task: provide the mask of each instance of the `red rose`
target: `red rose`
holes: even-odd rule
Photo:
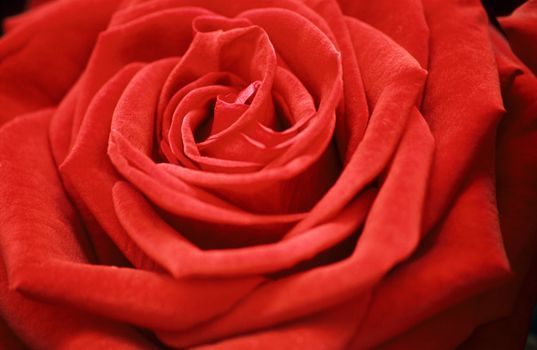
[[[6,22],[7,33],[0,42],[0,162],[1,338],[6,348],[77,349],[171,348],[236,349],[522,349],[530,311],[536,297],[537,245],[537,1],[532,1],[501,21],[519,60],[504,37],[490,25],[479,1],[406,0],[402,1],[256,0],[59,0],[36,8]]]

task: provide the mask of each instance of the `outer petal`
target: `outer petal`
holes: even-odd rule
[[[423,6],[421,0],[401,0],[397,1],[387,0],[366,1],[344,0],[339,0],[340,5],[345,15],[354,17],[367,23],[386,34],[410,53],[420,64],[423,68],[427,68],[428,60],[429,32],[425,17]]]
[[[534,74],[537,74],[537,44],[536,40],[537,36],[537,0],[531,0],[518,8],[509,16],[499,19],[500,24],[508,36],[509,42],[513,49],[524,63],[532,70]]]
[[[489,303],[502,306],[492,317],[495,321],[479,327],[463,349],[480,348],[514,348],[518,345],[522,348],[526,337],[531,311],[537,300],[537,220],[535,216],[537,208],[537,78],[514,56],[505,40],[496,31],[492,31],[492,35],[501,77],[505,103],[508,112],[499,129],[499,140],[497,153],[498,193],[498,203],[504,242],[514,273],[513,279],[495,294]]]
[[[76,213],[65,196],[49,151],[46,129],[50,114],[49,110],[45,115],[32,116],[15,121],[3,128],[1,133],[0,156],[1,162],[0,175],[3,180],[0,184],[0,225],[2,229],[0,245],[7,276],[7,284],[2,289],[6,294],[1,308],[4,316],[17,333],[35,344],[49,333],[51,342],[57,342],[66,337],[74,337],[89,341],[93,337],[91,332],[83,333],[89,327],[107,339],[107,334],[115,334],[128,339],[129,344],[143,343],[140,336],[124,324],[101,320],[93,316],[65,311],[67,315],[54,319],[53,314],[62,315],[67,305],[112,318],[147,327],[176,329],[191,326],[225,311],[260,282],[260,278],[219,280],[174,280],[163,275],[135,269],[88,264],[89,253]],[[41,309],[31,303],[27,304],[20,295],[20,291],[39,300],[45,299],[52,306]],[[39,321],[32,323],[27,322],[34,307]],[[63,317],[70,319],[68,325],[55,325]],[[49,325],[56,327],[58,332],[50,332]],[[45,348],[58,348],[52,344]]]
[[[328,350],[347,349],[355,328],[360,319],[360,310],[364,306],[354,302],[346,303],[309,317],[295,321],[285,325],[250,334],[245,335],[203,346],[192,348],[196,350],[252,350],[279,349],[300,350],[304,349],[313,350]]]
[[[26,348],[19,338],[15,335],[9,326],[4,319],[0,318],[0,348],[4,349],[21,350],[27,349]]]
[[[90,54],[99,32],[105,28],[120,0],[75,0],[73,1],[61,1],[35,10],[23,15],[16,27],[9,31],[7,35],[0,40],[0,104],[2,108],[0,112],[0,125],[22,113],[57,104],[80,75]]]
[[[431,35],[430,46],[429,74],[425,90],[422,112],[431,128],[436,141],[435,163],[433,169],[425,223],[425,229],[429,230],[441,217],[455,197],[467,177],[467,172],[485,140],[494,133],[504,110],[501,98],[498,76],[488,32],[488,19],[478,0],[466,1],[423,0],[424,8]]]
[[[58,305],[32,301],[13,289],[20,281],[20,277],[25,275],[30,281],[39,278],[25,269],[27,261],[37,261],[35,255],[43,248],[50,257],[54,256],[79,261],[86,261],[86,254],[81,247],[84,240],[77,222],[77,217],[65,196],[49,151],[46,131],[51,111],[43,111],[17,119],[0,130],[0,157],[1,161],[0,174],[0,208],[0,225],[2,232],[0,239],[0,246],[2,254],[0,285],[0,311],[13,330],[33,348],[42,349],[91,349],[114,348],[120,349],[153,348],[136,330],[124,325],[65,308]],[[60,285],[62,275],[50,275]]]
[[[367,349],[389,339],[429,318],[429,326],[422,330],[418,327],[409,333],[416,335],[394,347],[406,344],[402,348],[415,349],[428,348],[424,342],[440,342],[440,338],[446,349],[450,349],[450,344],[456,344],[466,337],[480,321],[479,317],[475,318],[474,307],[464,310],[465,322],[459,322],[459,314],[449,309],[466,299],[504,282],[509,276],[509,266],[502,243],[494,200],[494,191],[491,177],[493,144],[489,144],[489,152],[484,152],[486,156],[474,171],[471,179],[446,219],[422,244],[415,256],[403,264],[382,282],[377,288],[367,315],[356,336],[356,348]],[[439,318],[435,315],[447,309],[446,315]],[[409,346],[414,341],[422,345]],[[428,327],[433,323],[436,327]]]
[[[475,163],[469,183],[459,196],[439,232],[434,234],[416,257],[399,269],[378,288],[372,305],[357,338],[364,340],[360,345],[366,347],[372,344],[371,339],[388,340],[381,349],[419,349],[423,348],[452,349],[471,337],[462,345],[462,349],[497,349],[518,348],[523,346],[531,306],[535,301],[536,280],[535,275],[535,259],[537,248],[537,222],[534,214],[537,209],[536,128],[536,103],[537,79],[518,62],[498,33],[492,33],[507,111],[507,115],[499,126],[496,165],[492,161],[494,134],[488,136],[487,147],[480,150],[480,161]],[[393,338],[395,326],[401,330],[421,321],[402,335]],[[499,228],[493,200],[497,196],[500,226]],[[493,189],[493,171],[497,171],[497,193]],[[502,256],[505,248],[511,274],[505,274],[507,261]],[[448,243],[459,234],[459,244]],[[504,282],[493,289],[494,281],[501,282],[503,276]],[[462,303],[460,299],[479,292]],[[474,221],[480,228],[471,226]],[[496,266],[490,265],[496,259]]]

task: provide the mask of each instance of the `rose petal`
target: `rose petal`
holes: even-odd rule
[[[46,110],[19,118],[0,129],[0,176],[3,180],[0,184],[0,198],[2,210],[0,216],[2,231],[0,238],[2,254],[0,284],[0,309],[7,322],[30,346],[44,348],[78,347],[92,349],[111,347],[120,349],[153,348],[138,332],[128,326],[63,307],[57,304],[41,303],[27,298],[16,291],[19,285],[39,280],[39,276],[32,267],[48,260],[61,259],[82,263],[87,261],[88,246],[76,214],[65,196],[48,148],[47,127],[52,111]],[[59,286],[65,281],[61,272],[52,270],[45,276]],[[76,283],[71,285],[70,293],[80,287]],[[75,280],[80,276],[76,274],[68,277]]]
[[[426,85],[422,111],[436,140],[436,150],[424,229],[429,230],[442,216],[467,177],[468,170],[482,145],[496,129],[504,110],[501,98],[497,69],[490,43],[487,16],[479,1],[471,1],[463,7],[456,3],[437,0],[424,0],[423,3],[427,22],[430,28],[430,47],[429,74]]]
[[[347,303],[345,304],[307,318],[293,322],[284,326],[277,327],[259,332],[236,337],[211,344],[192,348],[198,350],[222,350],[227,349],[238,350],[275,348],[295,350],[310,349],[345,349],[353,335],[353,331],[360,318],[356,313],[357,307],[356,303]]]
[[[475,330],[463,349],[501,347],[523,347],[527,336],[527,328],[530,323],[531,311],[537,295],[537,269],[535,259],[531,260],[537,252],[536,232],[537,224],[535,213],[537,209],[537,170],[535,166],[537,162],[535,126],[537,113],[537,79],[514,55],[503,37],[496,30],[491,30],[492,37],[496,52],[507,113],[499,128],[498,159],[498,200],[503,238],[513,271],[513,279],[498,291],[492,293],[485,308],[496,311],[488,318],[493,321],[482,325]]]
[[[504,17],[498,19],[502,27],[506,33],[510,44],[521,60],[532,70],[534,74],[537,74],[537,45],[534,40],[537,36],[537,0],[529,0],[514,11],[511,15]]]
[[[365,100],[364,88],[361,82],[362,79],[360,70],[356,58],[356,49],[352,44],[352,40],[344,19],[341,10],[335,1],[304,1],[325,19],[326,19],[335,35],[332,40],[336,43],[342,54],[343,86],[343,91],[344,97],[338,109],[335,133],[336,140],[341,158],[344,164],[348,162],[364,135],[365,130],[369,117],[368,107]]]
[[[367,23],[386,34],[401,46],[419,62],[422,67],[426,69],[428,65],[428,60],[429,30],[427,25],[421,0],[408,0],[396,1],[386,0],[368,1],[338,0],[339,3],[345,15],[359,19]]]
[[[490,156],[482,161],[469,186],[465,189],[446,219],[432,237],[428,237],[415,257],[401,266],[378,286],[367,315],[356,336],[357,348],[364,349],[372,347],[427,318],[431,317],[469,297],[505,281],[510,274],[509,265],[501,239],[501,235],[494,200],[493,185],[489,176],[493,165]],[[483,152],[485,156],[493,152]],[[391,317],[386,317],[388,311]],[[468,324],[472,324],[469,317]]]
[[[341,241],[356,231],[367,213],[373,193],[363,195],[360,199],[352,203],[332,222],[316,227],[306,234],[274,244],[238,249],[217,250],[203,251],[196,247],[163,221],[144,199],[130,185],[123,183],[118,183],[114,188],[114,201],[117,215],[123,226],[133,240],[152,258],[177,277],[188,275],[213,276],[246,275],[255,275],[279,271],[293,266],[300,262],[311,258]]]
[[[104,29],[119,1],[97,0],[75,0],[58,2],[35,10],[12,30],[1,39],[0,46],[0,104],[3,108],[0,112],[0,125],[20,114],[30,112],[37,109],[57,104],[71,86],[78,78],[88,59],[95,41],[99,32]],[[80,13],[87,14],[81,17]]]
[[[437,347],[440,341],[447,350],[461,343],[479,325],[476,335],[465,345],[469,348],[486,348],[503,344],[508,347],[524,342],[525,335],[519,325],[514,332],[504,328],[498,332],[496,322],[488,323],[507,316],[512,312],[512,305],[518,297],[518,289],[525,278],[530,292],[535,287],[534,272],[526,274],[536,250],[534,234],[537,223],[534,216],[537,195],[535,161],[537,155],[534,151],[535,129],[529,126],[535,123],[535,95],[537,80],[530,74],[519,75],[522,71],[506,44],[497,32],[492,31],[492,38],[497,50],[497,56],[508,115],[499,126],[500,141],[498,155],[498,194],[494,194],[492,172],[495,166],[486,156],[492,154],[494,135],[489,135],[488,150],[482,149],[480,154],[485,157],[481,175],[474,170],[474,178],[458,199],[432,246],[408,264],[401,268],[380,286],[371,308],[357,339],[362,339],[364,348],[388,339],[401,330],[421,321],[423,322],[381,348],[420,348]],[[502,257],[502,249],[506,250],[512,275],[507,275],[503,284],[498,288],[481,293],[494,285],[494,280],[502,281],[501,269],[496,272],[494,266],[489,266],[490,262]],[[498,215],[491,199],[497,196],[500,213],[501,234],[496,222]],[[527,326],[527,314],[518,309],[516,318]],[[473,227],[463,228],[464,223],[473,222],[479,225],[479,229]],[[457,231],[461,236],[456,244],[448,244],[445,240],[457,239]],[[522,303],[528,302],[532,298],[522,297]],[[408,321],[396,325],[395,319]],[[472,219],[463,218],[468,213],[472,213]],[[385,318],[388,309],[392,317]],[[462,236],[463,231],[471,234]],[[467,297],[480,292],[473,298]],[[442,268],[444,263],[450,268]],[[468,298],[461,303],[460,298]]]
[[[51,312],[63,304],[147,327],[170,328],[174,329],[191,326],[223,312],[259,283],[259,278],[218,281],[190,280],[176,281],[161,275],[136,269],[89,265],[81,247],[85,247],[76,222],[76,215],[65,196],[47,147],[46,128],[50,111],[44,116],[25,118],[2,129],[1,153],[15,155],[15,157],[4,157],[0,171],[4,172],[0,199],[10,203],[2,213],[1,222],[3,230],[1,247],[8,276],[9,288],[55,305]],[[127,334],[129,329],[99,320],[93,325],[93,318],[88,316],[79,321],[73,316],[73,329],[58,326],[58,337],[76,331],[73,336],[90,326],[111,331],[116,334]],[[19,302],[15,300],[5,305],[16,308]],[[34,336],[39,336],[44,330],[37,328]],[[27,137],[22,137],[26,132],[33,132]],[[26,325],[23,320],[16,328]],[[7,312],[15,317],[18,312]],[[48,327],[45,321],[40,326]],[[18,174],[14,178],[7,174]],[[6,291],[7,286],[0,289]]]
[[[26,348],[19,338],[14,334],[12,330],[2,317],[0,319],[0,347],[5,349],[20,350],[25,350]]]
[[[127,66],[123,69],[100,90],[88,110],[80,134],[72,151],[59,168],[62,179],[67,190],[79,208],[87,224],[91,217],[96,219],[106,233],[100,231],[93,226],[89,233],[96,248],[99,259],[112,264],[118,260],[118,249],[137,266],[151,266],[152,263],[130,244],[130,240],[126,237],[117,224],[117,220],[113,214],[113,206],[111,196],[111,189],[117,178],[116,172],[106,156],[106,147],[109,135],[109,125],[113,110],[118,99],[124,88],[136,72],[142,67],[140,63]],[[106,237],[110,237],[117,247],[111,246]]]
[[[306,219],[300,222],[288,235],[299,234],[304,230],[330,218],[344,206],[382,171],[390,159],[402,134],[409,115],[415,112],[414,108],[423,83],[424,72],[413,59],[388,38],[369,26],[353,19],[348,19],[353,41],[358,53],[358,60],[361,68],[367,95],[374,108],[364,138],[335,183],[311,211]],[[397,62],[398,69],[394,69],[393,62]],[[367,50],[357,50],[362,46],[367,47]],[[382,56],[386,60],[379,60]]]
[[[98,90],[123,67],[134,62],[150,62],[164,58],[177,57],[185,52],[192,39],[191,21],[197,16],[209,13],[206,9],[180,8],[161,11],[127,23],[111,27],[100,35],[82,79],[73,122],[72,137],[72,142],[74,142],[83,121],[85,112]]]

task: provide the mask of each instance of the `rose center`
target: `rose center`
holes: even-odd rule
[[[214,99],[209,107],[209,112],[206,118],[194,132],[196,142],[202,142],[212,135],[216,134],[227,128],[237,120],[246,110],[251,103],[261,83],[260,81],[255,81],[242,90],[237,92],[235,91],[223,94],[220,94]]]

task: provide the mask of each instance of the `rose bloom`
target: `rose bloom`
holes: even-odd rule
[[[500,21],[503,33],[491,25],[478,0],[303,0],[60,0],[45,3],[5,22],[6,33],[0,41],[0,342],[5,349],[363,349],[523,349],[537,289],[537,0],[530,1]]]

